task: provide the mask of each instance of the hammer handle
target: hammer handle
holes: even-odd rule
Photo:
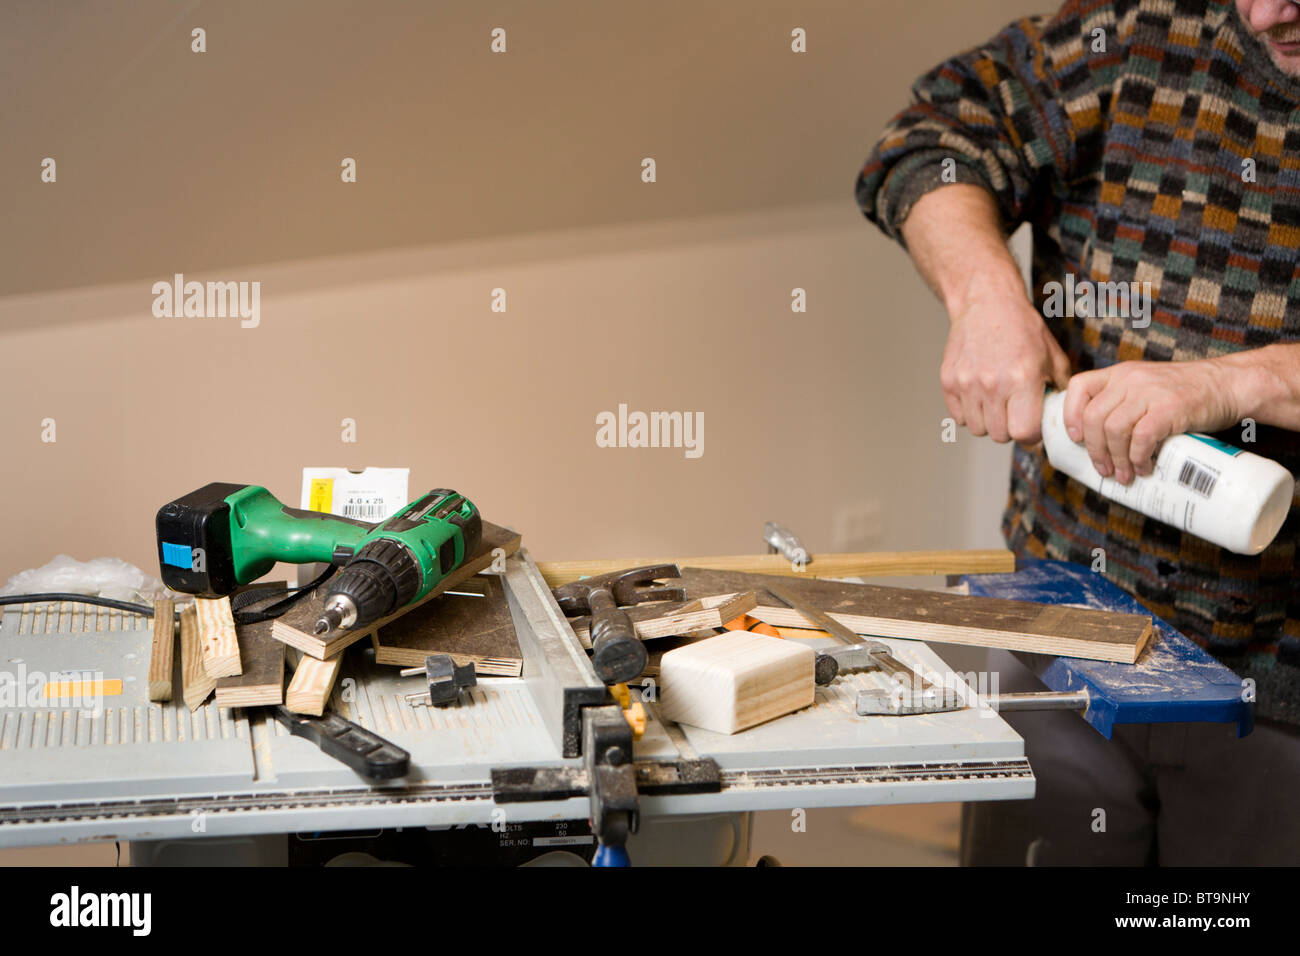
[[[641,674],[648,662],[648,654],[628,614],[619,608],[608,590],[598,589],[591,593],[589,600],[591,611],[590,637],[593,650],[593,663],[597,676],[606,684],[622,683],[633,679]]]

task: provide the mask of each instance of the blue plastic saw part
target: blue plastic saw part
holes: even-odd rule
[[[1254,703],[1243,699],[1243,680],[1162,619],[1153,616],[1138,601],[1098,573],[1078,564],[1043,560],[1021,560],[1015,573],[965,576],[970,594],[1048,604],[1076,604],[1099,609],[1142,614],[1154,618],[1155,633],[1138,662],[1132,665],[1073,658],[1018,654],[1051,691],[1087,689],[1091,700],[1084,718],[1108,740],[1117,724],[1179,723],[1192,722],[1237,723],[1239,738],[1248,735],[1254,727]]]

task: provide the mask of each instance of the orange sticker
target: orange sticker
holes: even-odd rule
[[[749,615],[742,615],[724,624],[724,628],[728,630],[746,630],[751,632],[779,638],[783,636],[777,628]]]
[[[44,699],[74,699],[78,700],[95,699],[110,696],[118,696],[122,694],[122,681],[118,679],[109,680],[79,681],[67,681],[47,682],[44,686],[43,693]]]

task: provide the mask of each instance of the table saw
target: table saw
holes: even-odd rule
[[[0,622],[0,667],[13,675],[44,675],[47,680],[120,679],[122,691],[91,711],[27,698],[0,710],[0,847],[126,840],[143,849],[150,843],[263,834],[390,831],[395,828],[511,827],[548,820],[580,844],[583,822],[630,797],[602,778],[582,748],[608,695],[526,548],[507,560],[504,582],[524,664],[520,678],[482,678],[458,707],[412,707],[405,699],[413,687],[395,668],[376,665],[371,648],[351,652],[330,707],[411,752],[411,773],[399,781],[372,784],[287,731],[263,710],[220,709],[210,700],[191,712],[179,701],[150,703],[144,678],[152,636],[147,619],[132,613],[80,605],[9,607]],[[655,823],[764,810],[1030,798],[1035,784],[1021,738],[987,706],[903,717],[862,718],[854,714],[855,696],[883,678],[865,671],[817,688],[815,705],[731,736],[661,721],[653,700],[646,699],[647,729],[634,746],[634,802],[643,820]],[[1187,710],[1160,707],[1183,692],[1168,685],[1148,687],[1145,713],[1129,708],[1120,719],[1235,720],[1248,731],[1249,707],[1236,700],[1234,677],[1206,656],[1198,700],[1218,692],[1221,706]],[[950,671],[938,654],[920,641],[886,639],[897,657],[918,671]],[[1110,664],[1089,675],[1101,698],[1134,667]],[[1016,586],[1016,575],[972,577],[976,593],[997,594]],[[1159,639],[1185,654],[1190,643],[1168,628]],[[1068,666],[1047,681],[1058,690],[1073,686]],[[540,845],[565,845],[566,839],[539,837]]]

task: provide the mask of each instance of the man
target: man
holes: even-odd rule
[[[1038,445],[1044,386],[1067,388],[1066,429],[1085,444],[1098,471],[1123,483],[1150,472],[1159,442],[1182,431],[1210,432],[1300,472],[1300,64],[1300,5],[1287,0],[1069,0],[1057,14],[1019,20],[984,46],[950,60],[916,81],[915,103],[892,120],[860,175],[856,198],[868,218],[903,243],[952,321],[938,377],[948,409],[974,435],[1016,442],[1004,534],[1016,554],[1092,563],[1102,554],[1106,575],[1243,676],[1244,693],[1257,695],[1258,729],[1241,741],[1223,724],[1121,727],[1108,743],[1072,714],[1015,715],[1040,781],[1035,801],[968,807],[963,824],[965,862],[1300,863],[1300,588],[1296,583],[1297,507],[1270,548],[1255,557],[1238,556],[1108,501],[1050,467]],[[1041,310],[1052,290],[1111,282],[1134,292],[1115,307]],[[1033,225],[1034,303],[1004,243],[1008,231],[1024,221]]]

